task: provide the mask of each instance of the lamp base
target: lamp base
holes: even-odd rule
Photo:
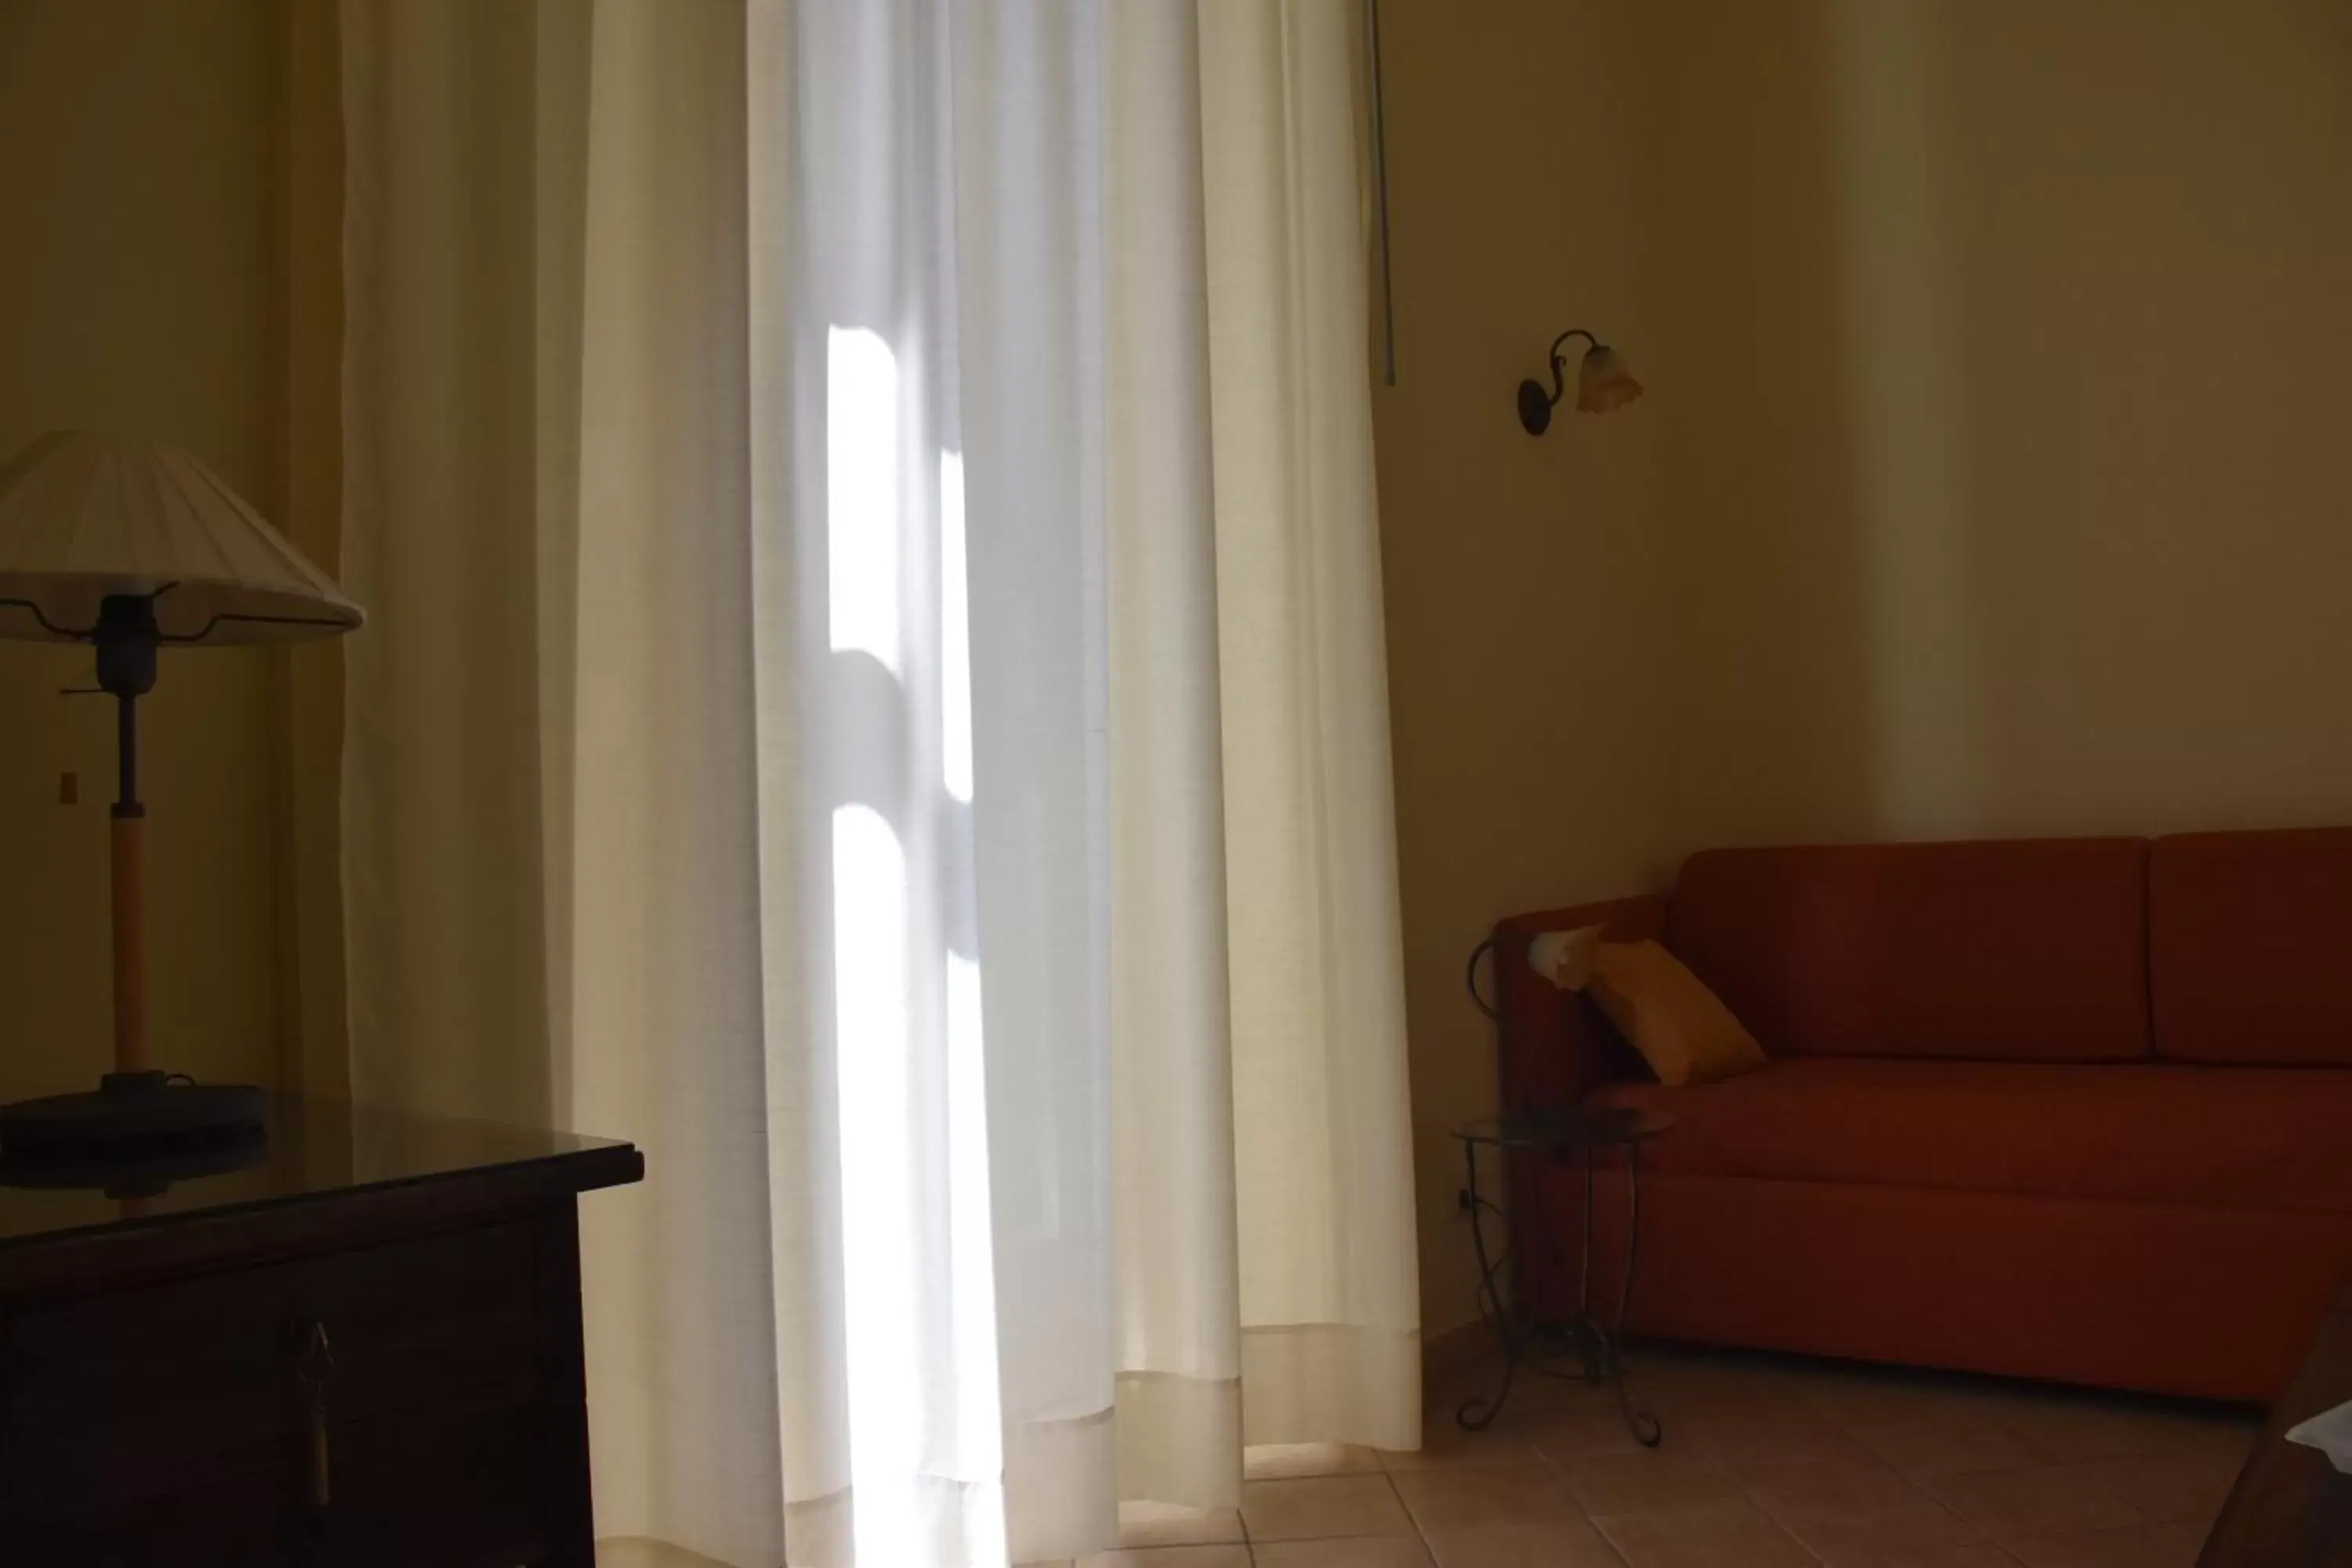
[[[99,1090],[18,1101],[0,1107],[0,1156],[12,1167],[99,1161],[112,1157],[202,1152],[257,1145],[265,1141],[267,1098],[259,1089],[244,1085],[200,1085],[177,1075],[152,1071],[105,1074]]]

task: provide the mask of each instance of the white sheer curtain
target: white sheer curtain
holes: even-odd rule
[[[1110,1543],[1119,1499],[1231,1504],[1244,1441],[1417,1442],[1418,1342],[1349,0],[343,0],[348,142],[345,563],[372,626],[351,649],[345,798],[354,1082],[363,1096],[450,1111],[553,1119],[641,1142],[648,1182],[583,1205],[599,1531],[614,1563],[686,1551],[717,1562],[908,1568],[1071,1556]]]

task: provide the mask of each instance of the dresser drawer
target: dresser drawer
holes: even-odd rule
[[[524,1397],[537,1380],[531,1226],[519,1223],[435,1235],[110,1294],[37,1300],[9,1310],[0,1347],[0,1510],[133,1492],[142,1476],[166,1477],[210,1456],[278,1454],[300,1462],[311,1417],[303,1351],[322,1331],[327,1355],[310,1357],[330,1422],[363,1420],[504,1390]]]
[[[327,1393],[334,1420],[354,1419],[439,1404],[457,1396],[497,1390],[521,1391],[536,1384],[538,1325],[533,1282],[534,1235],[530,1225],[517,1223],[326,1255],[301,1265],[294,1325],[324,1327],[334,1364]]]
[[[331,1506],[315,1518],[311,1560],[329,1568],[499,1568],[542,1559],[550,1499],[542,1412],[535,1404],[494,1394],[457,1399],[434,1406],[341,1423],[331,1434]]]
[[[125,1493],[124,1479],[185,1466],[193,1459],[280,1448],[291,1417],[291,1335],[299,1275],[289,1267],[209,1276],[128,1294],[37,1301],[7,1313],[0,1380],[0,1504],[57,1503],[95,1494],[110,1479],[114,1496]]]
[[[292,1504],[299,1480],[285,1446],[274,1443],[261,1449],[206,1456],[170,1468],[123,1477],[103,1491],[83,1489],[26,1499],[21,1507],[0,1507],[0,1562],[34,1565],[97,1565],[116,1568],[314,1568],[315,1555],[304,1555],[297,1533],[302,1515]]]
[[[329,1503],[312,1507],[307,1445],[275,1444],[258,1450],[214,1455],[112,1480],[103,1493],[58,1494],[0,1512],[0,1563],[42,1568],[505,1568],[542,1559],[551,1485],[541,1407],[533,1402],[493,1394],[458,1398],[402,1413],[333,1423],[329,1430]]]

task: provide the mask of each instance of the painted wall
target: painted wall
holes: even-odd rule
[[[1475,6],[1385,5],[1402,384],[1377,394],[1427,1333],[1475,1320],[1451,1123],[1494,1108],[1492,1041],[1460,994],[1461,956],[1498,914],[1664,885],[1680,855],[1707,844],[2352,822],[2352,470],[2343,434],[2352,397],[2352,10],[2338,0],[1748,0],[1497,1]],[[1575,323],[1615,332],[1651,387],[1639,409],[1528,441],[1510,420],[1508,394],[1554,330]]]
[[[187,447],[266,509],[273,488],[274,346],[271,154],[276,0],[14,0],[0,8],[0,162],[7,217],[0,280],[0,451],[61,425],[150,435]],[[166,652],[159,689],[143,707],[142,768],[150,816],[151,1013],[156,1061],[205,1077],[268,1080],[275,1070],[270,656],[248,649]],[[110,704],[56,693],[90,679],[87,650],[0,642],[0,1097],[89,1086],[110,1059],[106,812],[114,787]],[[59,774],[79,773],[80,804],[59,805]]]
[[[1517,426],[1513,394],[1560,330],[1585,325],[1637,348],[1653,331],[1645,272],[1634,7],[1539,0],[1471,5],[1391,4],[1383,8],[1399,382],[1375,393],[1426,1332],[1438,1332],[1475,1319],[1471,1247],[1455,1206],[1462,1158],[1447,1130],[1495,1106],[1493,1033],[1462,993],[1463,961],[1499,913],[1649,885],[1664,865],[1664,541],[1652,507],[1654,415],[1648,405],[1601,419],[1561,417],[1541,441]]]
[[[2352,381],[2352,10],[2336,0],[2154,0],[2122,7],[2084,0],[1674,0],[1652,11],[1660,384],[1674,390],[1661,429],[1675,602],[1673,824],[1677,843],[2121,831],[2351,821],[2352,465],[2344,455]]]

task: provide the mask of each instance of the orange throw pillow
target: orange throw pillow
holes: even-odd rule
[[[1757,1040],[1689,969],[1654,940],[1627,943],[1600,943],[1595,954],[1590,991],[1600,1006],[1650,1065],[1663,1086],[1676,1087],[1711,1081],[1762,1067],[1767,1060]]]

